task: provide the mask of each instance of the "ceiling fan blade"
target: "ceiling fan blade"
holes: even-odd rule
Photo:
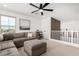
[[[42,4],[40,4],[40,9],[42,9]]]
[[[30,3],[30,5],[34,7],[38,8],[40,8],[34,5],[34,4]]]
[[[49,11],[53,11],[53,9],[44,9],[42,10]]]
[[[41,12],[41,15],[43,15],[43,12]]]
[[[51,3],[45,3],[42,8],[44,8],[49,4]]]
[[[40,10],[36,10],[31,13],[33,13],[38,11]]]

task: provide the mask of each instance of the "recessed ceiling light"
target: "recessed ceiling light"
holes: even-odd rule
[[[9,5],[5,4],[2,6],[6,7]]]

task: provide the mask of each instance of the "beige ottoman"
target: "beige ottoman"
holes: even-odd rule
[[[45,42],[41,40],[32,40],[28,41],[25,41],[24,44],[24,51],[30,56],[38,56],[46,52],[47,48],[47,46],[46,42]]]

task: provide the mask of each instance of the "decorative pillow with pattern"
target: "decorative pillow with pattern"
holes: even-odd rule
[[[15,46],[12,40],[8,41],[0,42],[0,50],[3,50],[8,48],[15,47]]]

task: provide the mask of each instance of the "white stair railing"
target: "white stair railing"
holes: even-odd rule
[[[64,31],[66,32],[62,31],[53,31],[50,33],[54,35],[58,33],[57,37],[58,36],[60,36],[60,40],[68,42],[73,43],[79,44],[79,32],[75,31]],[[59,35],[59,33],[60,33],[60,34]],[[52,39],[53,39],[53,38],[52,37]]]

